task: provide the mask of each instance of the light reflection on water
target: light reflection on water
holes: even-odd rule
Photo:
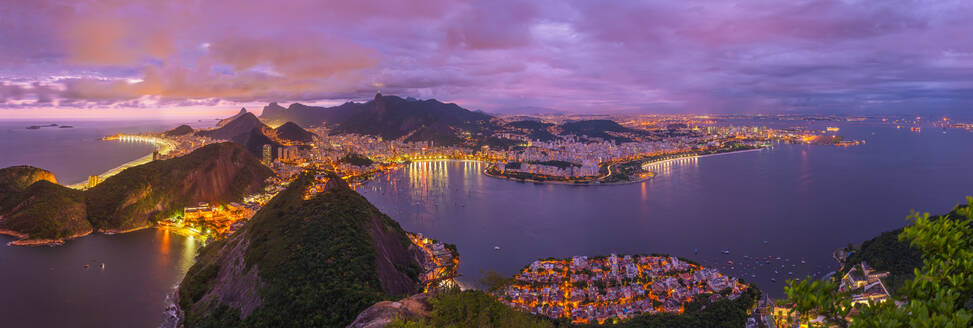
[[[611,186],[579,186],[525,183],[489,178],[480,174],[486,163],[451,161],[413,163],[387,177],[366,183],[358,190],[384,212],[401,223],[404,229],[457,245],[461,256],[460,280],[467,284],[477,281],[485,269],[511,274],[537,258],[616,253],[667,253],[684,256],[755,283],[775,296],[781,296],[784,279],[807,275],[821,276],[835,268],[830,251],[904,225],[910,209],[938,212],[946,211],[972,192],[973,174],[965,163],[973,162],[973,154],[954,151],[973,143],[973,134],[921,135],[899,133],[893,129],[873,128],[863,131],[841,129],[870,137],[867,145],[847,148],[803,145],[776,145],[771,150],[685,159],[656,164],[657,177],[641,183]],[[731,270],[728,261],[736,263]]]

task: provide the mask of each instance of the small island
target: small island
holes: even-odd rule
[[[51,123],[53,124],[43,125],[34,125],[26,127],[26,129],[30,129],[34,130],[43,128],[44,127],[55,127],[59,125],[57,124],[55,124]]]

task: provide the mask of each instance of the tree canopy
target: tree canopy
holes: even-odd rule
[[[852,311],[850,294],[837,292],[837,284],[832,281],[789,281],[786,290],[788,297],[786,302],[794,305],[794,309],[802,316],[800,320],[807,321],[811,316],[824,316],[824,324],[847,327],[970,327],[973,323],[973,197],[967,197],[967,204],[958,206],[948,215],[930,218],[928,213],[921,214],[913,212],[908,218],[914,222],[899,234],[898,239],[909,244],[923,254],[922,266],[913,270],[914,278],[905,282],[900,294],[885,302],[858,305],[856,311]]]

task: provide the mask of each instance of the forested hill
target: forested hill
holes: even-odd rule
[[[83,192],[58,185],[53,174],[46,170],[28,166],[15,166],[0,169],[0,230],[7,234],[16,236],[23,239],[15,243],[29,243],[42,240],[58,240],[85,235],[92,232],[92,227],[86,218],[86,212]]]
[[[339,179],[332,179],[321,193],[305,201],[304,192],[310,177],[302,176],[257,213],[248,225],[228,239],[210,244],[201,250],[198,262],[190,269],[179,288],[178,303],[185,312],[184,323],[186,327],[345,327],[364,309],[379,301],[395,299],[419,291],[419,263],[423,253],[411,243],[399,224],[381,212]]]
[[[124,231],[144,227],[198,202],[208,202],[218,204],[241,200],[243,196],[262,190],[266,179],[274,173],[238,144],[228,142],[207,145],[181,157],[151,162],[126,169],[85,192],[89,220],[96,229],[106,231]]]
[[[844,270],[838,274],[843,274],[850,268],[864,261],[877,271],[889,272],[886,283],[891,293],[896,293],[906,280],[913,278],[914,269],[923,266],[922,253],[910,246],[908,242],[900,241],[899,236],[904,230],[900,228],[889,232],[885,232],[854,247],[853,252],[845,259]],[[948,219],[966,217],[961,214],[961,209],[966,208],[966,204],[957,205],[949,214],[931,217],[933,219]]]

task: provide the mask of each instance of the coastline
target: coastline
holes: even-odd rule
[[[87,236],[93,233],[93,230],[73,235],[60,239],[30,239],[30,235],[11,230],[0,229],[0,235],[7,235],[18,239],[7,243],[6,246],[61,246],[68,240]]]
[[[145,155],[119,165],[104,172],[97,175],[100,181],[102,181],[128,168],[144,164],[152,161],[153,156],[153,152],[150,152]],[[169,149],[168,143],[158,142],[151,142],[155,147],[154,151],[159,151],[159,153],[168,153]],[[65,185],[66,187],[74,189],[84,189],[87,185],[87,179],[70,185]]]
[[[98,230],[92,229],[88,231],[76,234],[59,239],[31,239],[29,234],[22,233],[14,230],[0,229],[0,235],[5,235],[18,239],[9,242],[5,245],[10,246],[62,246],[66,241],[91,235],[95,233],[101,233],[107,235],[122,234],[151,228],[157,225],[154,223],[150,223],[145,226],[121,230],[114,229],[110,230]]]
[[[639,183],[650,180],[655,177],[654,171],[651,176],[634,180],[619,181],[613,182],[602,182],[598,179],[602,179],[606,177],[600,177],[595,180],[591,182],[581,183],[557,181],[547,181],[527,179],[520,179],[495,175],[487,173],[489,167],[481,172],[485,176],[498,179],[517,182],[544,184],[555,184],[575,186],[594,186],[621,185]],[[663,164],[671,161],[675,161],[687,158],[702,158],[707,157],[758,151],[769,149],[768,147],[761,147],[761,148],[732,151],[701,155],[672,158],[660,161],[645,163],[648,164]]]

